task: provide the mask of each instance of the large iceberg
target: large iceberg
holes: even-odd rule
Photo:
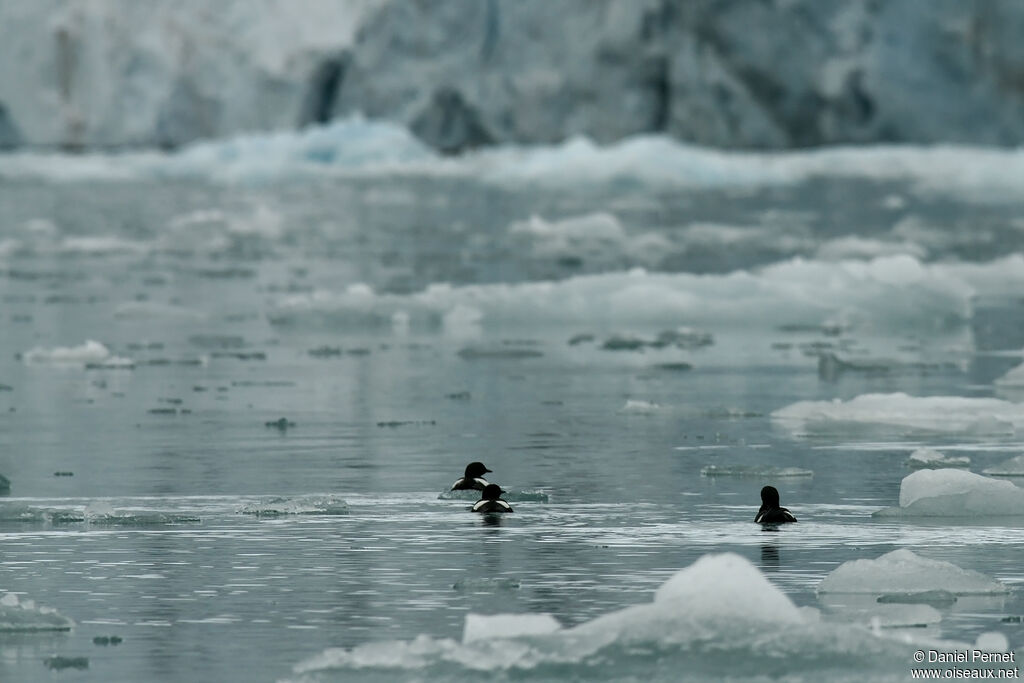
[[[874,516],[933,517],[1015,516],[1024,515],[1024,490],[1008,481],[995,479],[958,469],[946,469],[930,470],[925,469],[914,472],[903,479],[900,488],[899,507],[877,511]]]
[[[414,670],[425,679],[478,680],[482,673],[537,679],[678,680],[680,670],[693,680],[743,679],[803,672],[804,680],[863,680],[864,675],[900,680],[911,646],[883,638],[865,628],[819,622],[816,611],[799,608],[748,561],[735,554],[707,555],[668,579],[655,593],[653,601],[612,612],[571,628],[561,628],[547,615],[498,615],[485,618],[469,614],[463,642],[422,635],[411,641],[374,642],[347,649],[330,649],[294,667],[299,680],[346,680],[354,675],[373,676],[372,671]]]
[[[1013,434],[1024,425],[1024,405],[993,398],[942,396],[916,397],[901,393],[885,394],[864,394],[847,401],[837,399],[830,401],[801,401],[772,412],[774,421],[796,432],[823,432],[852,427],[867,428],[894,428],[904,432],[964,433],[979,434]]]
[[[817,587],[817,593],[867,593],[879,595],[923,593],[931,591],[944,591],[956,595],[1000,594],[1009,591],[1004,584],[976,571],[963,569],[949,562],[925,558],[905,549],[898,549],[873,560],[864,559],[847,561],[828,574]]]

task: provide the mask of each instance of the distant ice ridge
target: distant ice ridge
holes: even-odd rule
[[[69,631],[74,624],[72,620],[60,614],[54,609],[35,605],[33,600],[22,600],[16,595],[12,593],[6,593],[0,600],[0,634],[20,632],[57,631]]]
[[[867,593],[879,595],[925,593],[935,591],[944,591],[954,595],[1002,594],[1009,591],[1004,584],[977,571],[963,569],[949,562],[925,558],[905,549],[898,549],[873,560],[866,559],[847,561],[831,572],[823,579],[817,588],[817,593]]]
[[[1016,486],[1010,481],[994,479],[959,469],[925,469],[914,472],[903,479],[900,488],[899,507],[877,511],[874,516],[931,517],[1024,516],[1024,489]]]
[[[631,184],[680,188],[743,188],[797,184],[816,177],[858,178],[883,182],[906,181],[927,192],[953,192],[975,201],[1013,199],[1019,196],[1024,169],[1024,150],[942,146],[875,146],[823,148],[810,151],[762,152],[736,152],[690,145],[662,135],[638,135],[604,147],[580,136],[554,146],[507,146],[485,149],[448,159],[423,146],[401,125],[354,116],[318,128],[248,135],[196,143],[176,153],[89,154],[72,156],[21,152],[0,157],[0,177],[38,176],[54,180],[123,179],[141,174],[153,177],[184,175],[231,181],[264,180],[310,172],[366,174],[454,175],[503,184],[586,185]]]
[[[374,672],[414,671],[422,679],[475,680],[488,673],[528,679],[617,680],[677,680],[683,670],[688,680],[761,679],[769,672],[795,673],[795,680],[874,680],[903,677],[912,646],[883,638],[859,627],[819,622],[816,610],[800,609],[745,558],[729,553],[704,556],[666,581],[649,602],[609,613],[571,628],[563,628],[549,615],[467,615],[462,642],[422,635],[410,641],[373,642],[348,649],[330,649],[296,666],[294,680],[313,681],[347,680],[354,676],[372,677]]]
[[[916,397],[901,393],[886,394],[863,394],[847,401],[801,401],[772,412],[772,420],[796,432],[827,432],[851,427],[872,428],[896,428],[906,431],[918,431],[942,433],[1013,434],[1024,425],[1024,405],[994,398],[960,397],[948,396]]]
[[[468,324],[527,323],[531,325],[607,327],[629,323],[664,327],[668,321],[697,326],[724,325],[760,326],[833,324],[869,330],[897,330],[906,329],[939,331],[971,318],[971,298],[980,293],[1015,291],[1024,286],[1024,257],[1017,255],[984,264],[926,264],[907,254],[862,261],[822,262],[796,258],[751,271],[738,271],[722,275],[700,275],[685,273],[651,273],[641,269],[575,277],[560,281],[456,286],[438,283],[413,294],[383,294],[362,283],[340,291],[324,291],[284,297],[267,312],[271,323],[278,325],[317,325],[329,327],[418,326],[464,327]]]

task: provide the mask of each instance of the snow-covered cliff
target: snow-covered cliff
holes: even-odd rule
[[[683,140],[726,147],[784,147],[863,142],[955,142],[1004,145],[1024,142],[1024,4],[1011,0],[437,0],[177,0],[0,0],[0,148],[20,144],[72,147],[175,146],[191,140],[251,131],[292,128],[357,112],[407,125],[426,142],[446,152],[495,143],[550,143],[583,134],[602,143],[638,133],[663,132]]]

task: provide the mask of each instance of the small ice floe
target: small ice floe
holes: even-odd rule
[[[1024,477],[1024,455],[1019,455],[996,465],[983,470],[983,473],[988,475],[1017,477]],[[0,482],[0,488],[2,488],[2,482]]]
[[[69,631],[74,624],[72,620],[60,614],[54,609],[35,605],[33,600],[22,600],[16,595],[12,593],[6,593],[0,600],[0,633],[52,631]]]
[[[930,517],[1016,516],[1024,514],[1024,489],[1018,487],[1009,481],[994,479],[966,471],[947,469],[922,469],[910,474],[901,481],[899,508],[887,508],[873,513],[877,517],[911,517],[915,516]]]
[[[29,365],[43,365],[74,366],[92,369],[96,368],[129,369],[134,366],[134,362],[128,359],[112,355],[109,349],[98,341],[88,340],[79,346],[67,347],[34,347],[20,355],[23,362]]]
[[[78,509],[68,508],[60,509],[19,505],[6,505],[0,506],[0,522],[16,522],[32,524],[60,524],[79,523],[85,521],[85,514]]]
[[[828,574],[817,587],[817,593],[866,593],[878,595],[923,593],[934,591],[943,591],[956,595],[981,595],[1006,593],[1009,589],[1002,583],[975,570],[965,570],[951,563],[922,557],[906,549],[899,549],[872,560],[866,559],[847,561]]]
[[[799,433],[833,431],[843,428],[895,428],[903,432],[956,433],[1013,435],[1018,427],[1024,427],[1024,406],[1000,399],[990,398],[943,396],[915,397],[902,393],[886,394],[864,394],[847,401],[801,401],[772,412],[773,421]]]
[[[668,579],[655,593],[651,601],[614,611],[566,629],[548,614],[467,615],[462,641],[423,634],[412,640],[371,642],[348,649],[332,648],[294,667],[297,676],[315,676],[317,680],[345,680],[353,675],[372,676],[374,669],[383,672],[407,671],[443,680],[478,680],[485,671],[506,678],[594,680],[651,679],[677,678],[680,671],[694,673],[697,681],[763,677],[765,671],[776,671],[784,659],[788,671],[799,671],[809,680],[864,679],[905,675],[906,662],[915,647],[906,640],[890,640],[861,627],[820,621],[817,610],[799,608],[744,557],[730,553],[705,556]]]
[[[635,414],[655,414],[661,410],[661,406],[657,403],[634,399],[628,399],[622,407],[621,412]]]
[[[273,517],[289,515],[343,515],[349,512],[348,504],[342,499],[331,495],[304,495],[292,497],[275,497],[263,499],[245,505],[238,509],[239,513],[253,515],[259,517]]]
[[[812,470],[793,467],[754,466],[738,465],[708,465],[701,468],[701,476],[712,477],[726,476],[737,477],[762,478],[789,478],[810,477],[814,474]]]
[[[108,526],[153,526],[198,523],[202,521],[198,516],[156,511],[117,510],[110,504],[104,501],[95,501],[86,506],[84,513],[84,520],[90,524]]]
[[[912,452],[908,459],[905,461],[905,465],[910,468],[919,469],[929,468],[934,469],[958,467],[968,467],[971,461],[969,457],[965,456],[948,456],[938,451],[927,448],[921,448]]]

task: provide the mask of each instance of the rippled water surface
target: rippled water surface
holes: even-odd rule
[[[1019,362],[1024,340],[1024,307],[1014,280],[1024,275],[1004,258],[1024,249],[1018,203],[979,204],[866,181],[825,179],[769,190],[667,192],[630,185],[557,192],[403,176],[384,180],[306,180],[253,186],[176,181],[49,182],[11,178],[0,183],[0,471],[12,484],[0,503],[0,589],[55,609],[76,622],[71,632],[0,634],[0,680],[165,681],[352,680],[358,671],[308,671],[301,666],[327,649],[420,637],[461,639],[466,614],[549,613],[566,627],[645,601],[674,572],[710,552],[733,551],[747,558],[798,605],[818,608],[831,621],[858,621],[853,599],[816,597],[816,584],[841,563],[904,548],[996,577],[1012,588],[1004,597],[962,597],[925,631],[931,636],[968,642],[995,629],[1020,648],[1024,534],[1018,518],[883,519],[871,513],[897,504],[909,452],[923,446],[970,457],[975,472],[1024,451],[1014,428],[961,430],[836,421],[807,430],[772,419],[772,412],[798,401],[887,393],[1020,399],[994,382]],[[912,270],[978,264],[966,295],[942,289],[953,275],[877,277],[892,289],[849,302],[830,299],[828,274],[878,257],[911,259]],[[465,511],[471,501],[439,497],[471,460],[483,460],[509,495],[515,514],[492,520]],[[761,485],[773,483],[801,523],[772,532],[752,524]],[[635,298],[620,306],[602,283],[613,272],[634,278]],[[775,300],[738,304],[739,293],[767,282]],[[773,275],[778,262],[821,267],[809,276]],[[801,468],[801,476],[765,477],[764,467]],[[416,678],[416,668],[382,672],[383,680]],[[544,672],[547,678],[586,678],[571,668]],[[550,227],[566,217],[582,219],[583,228]],[[92,339],[104,347],[94,358],[80,348]],[[666,287],[691,294],[662,303]]]

